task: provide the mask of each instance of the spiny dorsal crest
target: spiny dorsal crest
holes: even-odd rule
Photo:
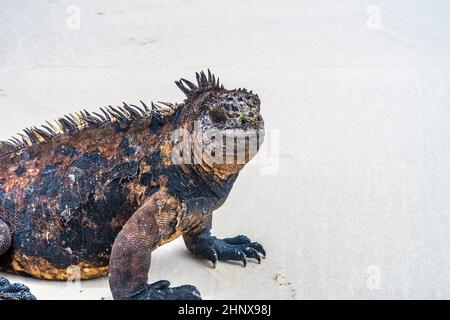
[[[143,107],[123,102],[123,106],[100,108],[100,112],[89,112],[85,110],[64,116],[52,122],[47,121],[45,125],[41,125],[40,128],[36,127],[25,128],[22,133],[18,133],[18,137],[13,137],[6,141],[0,141],[0,157],[17,152],[39,143],[47,141],[58,135],[75,132],[84,128],[93,127],[97,127],[106,123],[114,122],[123,123],[127,123],[145,118],[155,117],[162,118],[170,116],[178,106],[178,105],[165,102],[151,103],[151,109],[144,102],[140,101]]]
[[[40,127],[33,127],[24,129],[23,132],[18,134],[19,137],[13,137],[6,141],[0,141],[0,158],[27,148],[33,145],[50,140],[55,136],[62,134],[72,133],[84,128],[93,127],[97,127],[103,124],[113,122],[126,123],[144,118],[152,117],[163,118],[171,116],[180,105],[165,102],[151,103],[151,109],[144,102],[140,101],[143,107],[123,102],[123,106],[100,108],[100,112],[89,112],[85,110],[72,114],[67,115],[52,122],[48,122]],[[219,85],[219,78],[216,78],[208,69],[207,76],[203,71],[196,73],[197,85],[185,79],[181,79],[175,82],[180,89],[185,93],[188,98],[192,98],[208,90],[215,89],[224,89],[223,85]]]
[[[208,68],[207,76],[202,70],[200,73],[196,73],[197,85],[188,80],[182,78],[178,81],[175,81],[176,84],[180,89],[187,97],[189,99],[195,98],[195,97],[204,92],[211,89],[224,89],[223,85],[219,85],[219,78],[216,79],[215,75],[211,73]]]

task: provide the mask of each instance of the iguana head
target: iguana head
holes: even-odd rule
[[[239,171],[254,157],[263,141],[264,131],[264,122],[260,113],[260,100],[257,94],[245,89],[238,89],[228,90],[219,84],[219,80],[208,70],[207,75],[203,72],[196,74],[197,82],[196,84],[184,79],[176,81],[177,86],[186,94],[187,98],[178,115],[179,121],[194,132],[196,146],[194,152],[196,157],[201,156],[203,165],[212,170],[221,177],[226,177]]]

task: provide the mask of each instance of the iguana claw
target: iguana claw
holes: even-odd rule
[[[22,284],[16,283],[11,284],[6,278],[0,276],[0,300],[36,300],[35,296],[29,292],[29,288]]]
[[[250,258],[254,259],[261,263],[261,254],[264,258],[266,256],[266,252],[262,245],[256,242],[252,242],[248,237],[241,235],[231,238],[218,239],[208,233],[198,237],[196,241],[195,254],[207,259],[213,263],[214,268],[219,260],[226,260],[241,261],[245,267],[247,264],[247,259]]]
[[[134,299],[139,300],[202,300],[200,293],[196,287],[191,285],[185,285],[177,287],[169,288],[170,282],[166,280],[161,280],[154,283],[148,285],[148,287],[143,291],[135,296]]]

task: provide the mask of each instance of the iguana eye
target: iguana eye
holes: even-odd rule
[[[216,109],[214,109],[209,112],[209,116],[212,121],[212,122],[217,123],[222,123],[226,121],[226,116],[224,112],[220,110]]]

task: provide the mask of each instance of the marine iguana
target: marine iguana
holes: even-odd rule
[[[108,275],[113,299],[201,299],[199,291],[193,286],[170,287],[167,279],[147,284],[152,250],[182,235],[188,249],[197,256],[210,260],[215,265],[220,260],[241,261],[245,267],[248,257],[260,262],[265,253],[263,246],[242,235],[230,238],[219,239],[211,235],[212,212],[224,203],[240,171],[258,150],[248,145],[249,138],[256,138],[258,147],[263,142],[264,123],[260,113],[260,98],[246,89],[227,90],[209,70],[196,73],[197,84],[184,79],[175,82],[187,98],[180,104],[152,103],[150,108],[141,101],[142,106],[124,104],[119,107],[100,108],[101,112],[83,111],[60,118],[53,123],[27,129],[18,137],[0,143],[0,270],[49,280],[88,279]],[[34,299],[28,288],[21,284],[11,284],[0,276],[0,299]],[[238,144],[236,137],[230,139],[220,133],[238,128],[246,136],[246,145]],[[245,156],[241,162],[237,161],[238,153],[244,151]],[[210,129],[218,130],[219,134],[204,135]]]

